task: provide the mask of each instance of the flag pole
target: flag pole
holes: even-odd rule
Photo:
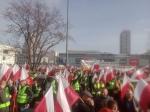
[[[67,66],[69,62],[68,57],[68,31],[69,21],[68,23],[69,19],[69,0],[67,0],[67,20],[66,33],[66,64]]]

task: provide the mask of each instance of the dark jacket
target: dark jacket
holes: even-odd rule
[[[94,107],[92,107],[80,101],[78,101],[74,106],[73,104],[72,111],[73,112],[95,112],[94,109]]]
[[[123,100],[122,105],[121,112],[137,112],[135,106],[134,100],[129,101],[126,99],[124,99],[124,102]]]
[[[94,98],[95,106],[95,110],[96,112],[102,108],[106,107],[108,100],[112,99],[112,98],[108,96],[106,97],[100,96],[98,96]]]

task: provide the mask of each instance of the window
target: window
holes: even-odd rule
[[[4,55],[5,54],[8,54],[8,50],[3,50]]]
[[[3,60],[7,59],[5,58],[7,57],[3,56]]]

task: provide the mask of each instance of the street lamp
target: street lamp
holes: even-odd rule
[[[68,57],[68,31],[69,21],[68,23],[69,19],[69,0],[67,0],[67,20],[66,33],[66,66],[69,62]]]

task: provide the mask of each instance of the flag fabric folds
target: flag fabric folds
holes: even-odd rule
[[[125,96],[125,95],[129,89],[130,84],[130,80],[128,76],[125,74],[123,79],[123,83],[121,87],[121,97],[122,101],[123,99]]]
[[[150,86],[147,82],[142,79],[140,80],[139,80],[137,84],[134,92],[134,96],[136,100],[139,104],[141,109],[145,112],[147,112],[147,111],[149,107],[150,101],[149,97],[150,99]]]
[[[34,112],[55,112],[54,104],[54,100],[53,96],[52,85],[41,101],[35,109]]]

